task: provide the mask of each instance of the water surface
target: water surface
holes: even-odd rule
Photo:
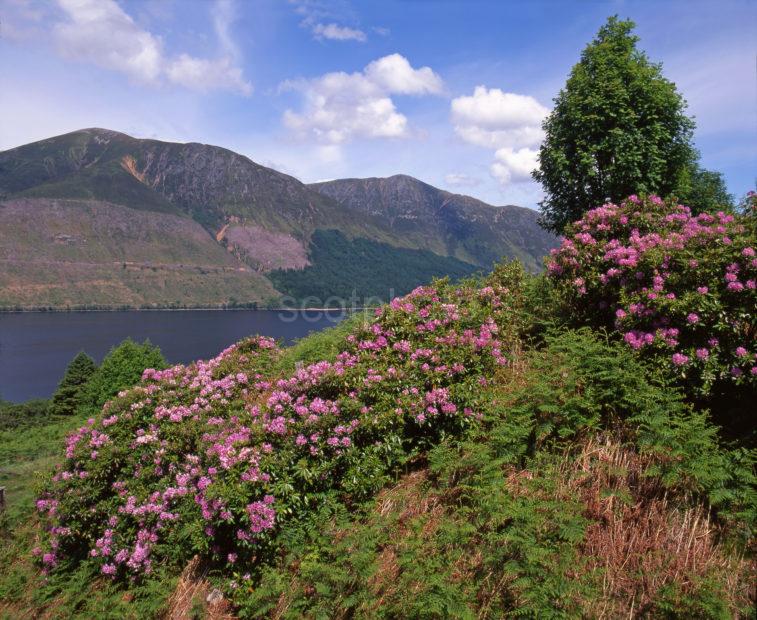
[[[146,339],[159,346],[169,363],[186,363],[196,359],[213,357],[227,346],[248,335],[259,334],[273,337],[287,344],[310,333],[336,324],[343,317],[342,312],[241,310],[201,310],[197,311],[138,311],[47,313],[0,313],[0,398],[16,402],[38,397],[48,397],[53,393],[69,362],[82,349],[99,363],[110,348],[128,337],[140,342]]]

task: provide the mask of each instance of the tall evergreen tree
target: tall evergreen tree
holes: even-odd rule
[[[50,410],[53,415],[71,415],[81,406],[83,390],[97,369],[96,365],[92,358],[80,351],[69,364],[59,385],[53,396]]]
[[[546,195],[541,207],[543,225],[554,232],[561,232],[567,224],[580,218],[584,212],[601,204],[608,198],[615,202],[633,193],[656,193],[663,196],[685,193],[697,154],[691,143],[694,123],[685,113],[686,103],[674,84],[662,76],[661,65],[651,62],[637,47],[638,37],[632,34],[635,23],[615,17],[610,18],[583,52],[579,63],[574,66],[565,87],[556,98],[554,109],[544,122],[546,136],[539,153],[540,168],[532,176],[543,185]]]

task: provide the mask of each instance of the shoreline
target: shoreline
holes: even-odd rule
[[[380,306],[350,307],[304,307],[256,308],[211,306],[203,307],[176,308],[162,307],[150,308],[129,307],[107,308],[40,308],[12,309],[0,308],[0,316],[6,314],[26,314],[33,313],[44,314],[89,313],[101,312],[105,313],[120,312],[175,312],[198,311],[229,311],[284,312],[307,312],[311,311],[328,312],[336,312],[372,310]]]

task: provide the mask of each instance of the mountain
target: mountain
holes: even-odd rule
[[[503,256],[520,258],[531,271],[539,268],[539,259],[556,241],[537,226],[535,212],[515,207],[493,207],[469,197],[449,194],[410,177],[338,181],[310,186],[224,148],[194,143],[180,144],[132,137],[112,130],[91,128],[47,139],[0,153],[0,297],[0,307],[132,306],[217,305],[231,302],[274,303],[284,294],[299,299],[309,295],[323,299],[350,290],[364,297],[402,293],[435,276],[459,277],[484,269]]]
[[[489,267],[504,256],[520,259],[528,269],[537,270],[540,266],[540,260],[556,243],[555,237],[538,226],[536,213],[530,209],[514,206],[494,207],[474,198],[441,190],[407,175],[397,175],[387,178],[343,179],[309,185],[324,195],[333,198],[352,210],[387,221],[391,230],[416,246],[440,254],[452,256],[464,261],[485,267]]]

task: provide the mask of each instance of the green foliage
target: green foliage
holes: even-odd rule
[[[533,177],[543,185],[547,197],[541,205],[543,223],[554,232],[562,232],[566,225],[580,218],[586,210],[609,199],[616,201],[632,193],[657,193],[664,196],[686,189],[687,176],[696,157],[691,141],[694,124],[685,114],[686,103],[673,83],[664,78],[659,64],[652,63],[636,46],[638,38],[632,34],[633,22],[611,17],[583,52],[579,63],[573,67],[566,85],[556,98],[553,110],[544,123],[546,136],[539,153],[540,168]]]
[[[557,300],[556,311],[567,323],[608,330],[641,356],[654,361],[655,365],[680,385],[685,385],[690,396],[719,403],[721,424],[730,426],[737,434],[748,435],[754,432],[750,408],[757,386],[757,358],[754,309],[757,302],[757,218],[724,213],[692,215],[689,209],[671,200],[663,201],[657,197],[632,196],[618,205],[608,204],[590,211],[567,229],[567,237],[547,264]]]
[[[677,196],[678,200],[690,207],[693,213],[709,212],[714,213],[720,210],[730,211],[734,209],[734,196],[729,193],[722,173],[703,169],[695,163],[690,169],[682,187],[678,189]]]
[[[229,348],[212,361],[144,373],[142,383],[121,393],[67,440],[67,459],[50,482],[38,505],[53,522],[48,543],[38,552],[45,566],[63,571],[89,558],[106,574],[120,578],[150,570],[152,561],[180,566],[196,554],[213,562],[255,568],[277,551],[276,533],[309,518],[313,510],[336,499],[350,506],[372,497],[405,463],[444,437],[458,435],[477,422],[478,384],[508,361],[505,353],[517,338],[512,319],[518,312],[518,293],[494,283],[481,289],[469,282],[459,286],[440,281],[431,287],[422,287],[376,312],[371,322],[356,322],[335,362],[319,361],[288,375],[275,375],[279,354],[270,338],[252,338]],[[106,359],[99,372],[110,366]],[[156,444],[162,446],[156,460]]]
[[[51,407],[51,413],[58,415],[71,415],[77,411],[83,403],[83,394],[90,379],[97,369],[96,362],[82,351],[70,362],[58,387],[52,398]]]
[[[555,484],[546,471],[538,473],[529,484],[529,493],[515,493],[504,484],[502,470],[496,464],[482,468],[471,466],[472,460],[485,461],[486,444],[467,443],[459,450],[446,443],[430,452],[434,480],[415,474],[380,498],[378,506],[366,506],[363,514],[328,513],[320,515],[310,533],[303,532],[287,541],[287,554],[278,566],[265,568],[256,587],[242,583],[235,596],[242,617],[260,617],[281,609],[281,618],[319,617],[434,618],[499,618],[515,612],[526,617],[567,617],[578,612],[577,597],[587,592],[587,585],[567,576],[576,566],[575,543],[580,540],[586,524],[578,502],[555,494]],[[439,461],[438,452],[453,451],[457,464]],[[475,456],[464,451],[470,448]]]
[[[161,369],[165,368],[167,364],[159,348],[148,341],[139,344],[130,339],[127,339],[110,350],[103,360],[100,366],[92,375],[81,394],[82,411],[91,414],[98,412],[107,401],[123,390],[131,387],[139,381],[144,370],[148,368]]]
[[[480,267],[449,257],[443,257],[429,251],[400,248],[387,244],[363,238],[348,239],[344,234],[336,230],[317,230],[313,233],[309,252],[310,266],[300,270],[278,270],[270,272],[268,276],[278,290],[308,305],[331,307],[375,305],[386,302],[393,297],[406,294],[419,285],[429,281],[433,278],[447,276],[455,280],[468,276],[478,271]]]
[[[755,520],[754,476],[748,475],[739,482],[734,474],[740,455],[722,448],[707,417],[691,410],[675,391],[653,381],[653,374],[625,349],[587,330],[550,333],[543,349],[530,353],[525,374],[482,389],[485,419],[462,438],[447,438],[427,451],[427,470],[411,472],[375,500],[349,510],[329,505],[300,526],[281,534],[281,560],[262,568],[256,580],[235,575],[233,596],[241,617],[501,618],[506,617],[552,618],[593,617],[596,610],[633,605],[621,594],[603,591],[603,574],[588,565],[595,560],[581,552],[590,528],[598,525],[576,487],[569,483],[579,447],[592,437],[601,442],[612,435],[626,438],[626,449],[646,464],[643,471],[624,474],[646,492],[669,498],[682,510],[704,498],[727,523],[744,497]],[[655,575],[668,585],[644,592],[654,612],[665,616],[721,618],[734,611],[724,592],[724,575],[687,575],[678,579]],[[579,466],[578,477],[585,482],[593,473]],[[638,493],[634,488],[614,491],[622,503],[622,493]],[[638,496],[633,501],[649,501],[651,497]],[[641,545],[639,553],[654,553]],[[751,536],[745,530],[741,544]]]
[[[505,445],[513,456],[533,455],[543,446],[559,447],[567,441],[600,432],[604,429],[623,428],[638,450],[655,458],[656,465],[648,472],[660,478],[662,484],[682,495],[695,494],[721,513],[724,519],[740,523],[752,530],[757,526],[757,478],[752,471],[757,453],[741,448],[730,450],[723,444],[707,413],[692,408],[675,388],[655,377],[656,372],[636,359],[630,350],[618,343],[610,343],[590,329],[584,328],[577,331],[563,331],[547,336],[545,349],[533,355],[534,378],[516,399],[505,427],[505,437],[521,437],[520,445],[511,439]]]
[[[33,399],[22,403],[14,403],[0,400],[0,431],[39,425],[47,423],[51,413],[50,401],[45,399]]]
[[[373,310],[359,310],[346,317],[338,324],[333,327],[312,333],[305,337],[298,340],[282,351],[281,355],[272,368],[271,373],[275,375],[293,374],[299,366],[305,366],[322,361],[335,362],[338,355],[343,351],[346,345],[346,337],[371,320]]]

